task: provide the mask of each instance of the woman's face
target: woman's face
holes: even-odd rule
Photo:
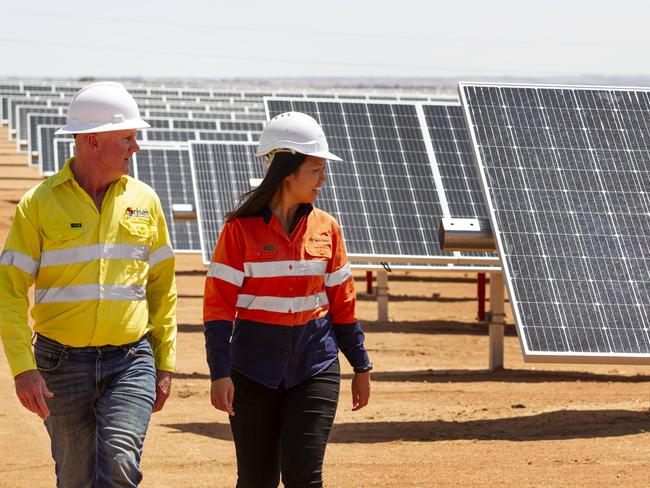
[[[308,156],[296,172],[290,175],[285,178],[285,187],[287,194],[291,196],[298,203],[314,203],[318,196],[321,187],[325,182],[326,159],[313,156]]]

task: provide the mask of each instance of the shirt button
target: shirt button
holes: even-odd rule
[[[292,270],[293,268],[292,264],[291,266],[290,264],[288,267],[289,270]]]
[[[283,356],[287,357],[289,354],[289,352],[287,351],[283,351]]]

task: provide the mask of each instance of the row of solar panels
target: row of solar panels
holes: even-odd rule
[[[239,84],[228,87],[227,85],[211,86],[198,85],[192,86],[184,85],[174,86],[127,82],[123,83],[134,96],[162,96],[188,98],[215,98],[219,97],[248,98],[260,98],[277,96],[288,97],[314,97],[343,99],[347,98],[356,99],[378,100],[430,101],[432,97],[446,96],[450,93],[444,88],[429,89],[429,93],[418,90],[375,88],[351,88],[343,87],[321,88],[273,88]],[[72,95],[88,83],[79,82],[28,81],[18,80],[0,80],[0,90],[12,90],[39,93],[66,93]]]
[[[311,101],[268,99],[269,117],[284,111],[301,110],[319,119],[328,137],[331,149],[343,158],[344,162],[329,162],[328,183],[323,187],[318,205],[334,215],[343,227],[349,252],[355,261],[442,265],[446,263],[498,265],[494,256],[465,253],[441,253],[437,231],[439,217],[487,217],[487,212],[472,163],[468,138],[459,104],[435,104]],[[216,237],[223,222],[223,213],[233,208],[239,195],[248,190],[250,179],[263,177],[262,164],[253,156],[257,134],[249,133],[238,141],[203,142],[195,139],[179,145],[143,142],[137,161],[145,158],[153,164],[165,160],[164,168],[186,167],[186,175],[190,174],[188,161],[200,169],[193,180],[183,179],[180,169],[169,179],[177,185],[189,189],[199,181],[208,187],[191,190],[194,199],[180,201],[169,196],[169,218],[172,222],[171,204],[188,204],[197,209],[199,218],[196,237],[201,227],[203,240],[184,234],[192,226],[182,223],[182,231],[173,231],[175,249],[187,251],[203,251],[204,262],[208,262]],[[54,172],[58,169],[65,157],[56,152]],[[171,194],[171,189],[154,186],[157,192]],[[56,136],[53,141],[61,149],[67,146]],[[142,131],[149,140],[154,130]],[[52,131],[54,127],[42,128],[42,132]]]
[[[384,254],[386,259],[443,256],[434,246],[437,216],[490,216],[524,353],[528,360],[650,363],[650,97],[650,91],[562,87],[524,87],[461,85],[463,105],[343,103],[327,101],[267,100],[268,116],[291,109],[309,113],[320,120],[334,151],[346,161],[329,163],[329,179],[318,204],[335,215],[344,229],[350,254],[362,259]],[[253,144],[190,143],[189,157],[194,196],[198,204],[200,242],[209,249],[226,210],[232,207],[250,177],[261,176],[261,162],[253,160]],[[152,166],[164,156],[154,156]]]

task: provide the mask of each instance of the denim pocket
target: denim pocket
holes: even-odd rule
[[[144,340],[139,343],[133,346],[127,351],[127,355],[134,357],[149,357],[154,358],[153,352],[149,343],[147,340]]]
[[[53,372],[62,366],[65,358],[65,351],[57,351],[41,350],[37,347],[35,350],[35,357],[38,370],[42,372]]]

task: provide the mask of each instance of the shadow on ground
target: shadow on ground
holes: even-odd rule
[[[380,422],[367,422],[335,424],[330,439],[331,443],[377,443],[397,441],[415,441],[420,442],[454,440],[492,440],[525,441],[566,440],[581,438],[599,438],[641,434],[650,430],[650,414],[646,412],[619,410],[561,410],[528,416],[480,420],[456,421],[433,420],[428,421]],[[182,423],[163,425],[180,433],[190,433],[222,440],[232,440],[229,424],[218,423]]]
[[[650,383],[650,375],[636,375],[632,376],[611,374],[601,374],[585,372],[565,371],[553,371],[514,369],[506,369],[494,372],[486,370],[430,370],[406,371],[397,372],[393,371],[374,371],[371,375],[372,381],[393,382],[455,383],[493,382],[508,383],[534,383],[557,382],[586,382],[609,383]],[[352,374],[343,374],[342,378],[351,380]]]

